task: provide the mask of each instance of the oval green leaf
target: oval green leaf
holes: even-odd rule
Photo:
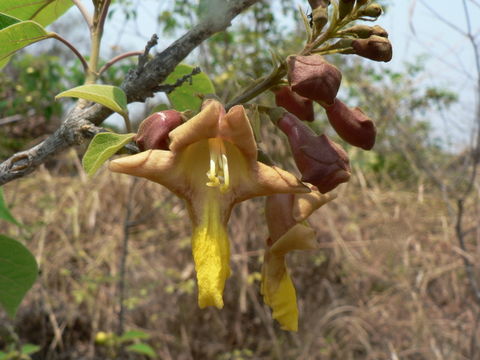
[[[136,343],[138,344],[133,344],[126,347],[127,351],[136,353],[148,356],[154,358],[156,357],[156,354],[152,347],[146,344],[142,343]]]
[[[16,225],[21,226],[21,225],[13,216],[9,210],[4,198],[3,191],[2,187],[0,187],[0,219],[2,219],[10,222]]]
[[[92,84],[75,87],[65,91],[57,95],[55,99],[62,97],[73,97],[80,98],[98,103],[124,116],[128,116],[127,103],[127,99],[125,93],[121,88],[112,85]]]
[[[0,303],[9,315],[13,318],[22,300],[27,292],[33,286],[38,274],[38,267],[35,258],[27,248],[19,242],[4,235],[0,235]]]
[[[192,110],[196,112],[198,111],[201,105],[202,101],[199,95],[214,94],[215,90],[213,85],[208,76],[205,73],[201,72],[198,74],[193,76],[191,83],[188,81],[184,82],[181,86],[177,88],[168,95],[169,100],[174,108],[179,111]],[[179,64],[171,74],[165,79],[165,84],[173,84],[180,78],[191,73],[194,67],[186,64]]]
[[[74,3],[70,0],[0,0],[0,12],[7,14],[22,20],[33,20],[41,25],[46,26],[50,24],[66,12]]]
[[[135,135],[134,133],[124,134],[119,134],[106,132],[104,133],[100,133],[95,136],[90,143],[86,152],[83,157],[82,162],[84,168],[87,174],[91,176],[101,167],[103,163],[116,153],[120,149],[129,142]]]
[[[33,43],[52,37],[54,33],[49,33],[40,25],[32,21],[24,21],[15,23],[0,30],[0,68],[8,62],[9,57],[17,51]]]

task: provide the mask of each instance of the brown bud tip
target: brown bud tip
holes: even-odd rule
[[[365,16],[373,18],[377,18],[381,15],[383,11],[382,7],[378,4],[375,4],[375,3],[368,6],[359,12],[360,17],[361,16]]]
[[[289,86],[283,86],[273,90],[275,93],[275,101],[277,106],[280,106],[292,113],[302,120],[311,122],[314,121],[313,101],[309,99],[303,97],[292,91]]]
[[[286,112],[284,116],[278,123],[278,127],[287,135],[292,152],[297,166],[302,175],[302,180],[316,186],[320,192],[325,193],[332,190],[340,184],[349,180],[350,176],[350,172],[348,156],[341,146],[333,142],[325,135],[317,136],[311,129],[292,114]]]
[[[353,26],[348,28],[340,32],[340,34],[345,35],[353,35],[357,37],[357,38],[364,39],[368,38],[373,35],[388,38],[388,34],[386,30],[381,27],[377,25],[371,27],[367,25],[355,25]]]
[[[328,21],[328,15],[327,8],[325,7],[318,7],[315,9],[313,9],[312,14],[312,18],[315,28],[317,32],[321,32],[321,31]]]
[[[320,7],[326,8],[327,7],[330,5],[330,0],[308,0],[310,6],[312,10],[316,9]]]
[[[312,55],[308,56],[290,56],[287,58],[288,72],[288,80],[293,91],[302,96],[321,103],[329,104],[333,104],[341,82],[342,76],[340,71],[333,65],[329,63],[320,55]]]
[[[357,39],[352,42],[352,46],[356,54],[363,57],[376,61],[380,61],[387,62],[392,59],[392,47],[390,42],[387,38],[373,35],[366,39]]]
[[[164,111],[154,113],[141,122],[138,132],[134,139],[141,151],[152,149],[158,149],[167,150],[169,146],[169,140],[168,136],[169,132],[178,126],[183,123],[183,114],[175,110],[166,110]]]
[[[372,31],[372,35],[380,36],[381,37],[388,38],[388,32],[380,26],[376,25],[372,27],[373,33]]]
[[[350,144],[366,150],[372,149],[375,143],[376,133],[376,128],[374,122],[369,117],[364,114],[360,108],[356,108],[352,109],[346,106],[343,102],[338,99],[337,98],[334,104],[325,108],[327,113],[328,119],[332,126],[341,138]]]

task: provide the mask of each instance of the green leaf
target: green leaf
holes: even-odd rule
[[[34,353],[40,350],[41,348],[40,346],[31,344],[26,344],[21,347],[21,353],[27,355],[33,354]]]
[[[13,216],[10,212],[4,198],[3,191],[2,187],[0,187],[0,219],[2,219],[10,222],[16,225],[21,226],[21,225]]]
[[[124,134],[119,134],[107,132],[105,133],[100,133],[95,136],[90,143],[86,152],[82,160],[83,166],[88,175],[91,176],[101,167],[101,165],[132,139],[135,135],[134,133]]]
[[[13,24],[20,22],[21,20],[18,19],[14,17],[10,16],[6,14],[0,13],[0,30],[5,28]]]
[[[24,47],[36,42],[52,37],[54,33],[49,33],[40,25],[32,21],[24,21],[22,22],[18,22],[11,25],[0,30],[0,68],[8,62],[8,58],[17,51]]]
[[[127,347],[126,348],[127,351],[136,353],[148,356],[154,358],[156,357],[156,354],[152,347],[146,344],[142,343],[136,343],[138,344],[133,344]]]
[[[46,26],[50,24],[66,12],[74,3],[70,0],[0,0],[0,12],[13,16],[21,20],[33,20],[41,25]]]
[[[142,331],[138,331],[132,330],[133,331],[128,331],[123,334],[119,337],[119,341],[122,342],[130,341],[140,339],[146,339],[150,338],[150,335]]]
[[[121,88],[112,85],[90,84],[76,87],[65,91],[57,95],[55,99],[62,97],[73,97],[80,98],[99,103],[120,114],[123,116],[128,116],[127,103],[127,99],[125,93]]]
[[[201,105],[202,101],[198,95],[214,94],[215,90],[213,85],[209,78],[205,73],[202,72],[191,77],[192,81],[191,83],[187,81],[168,95],[169,100],[174,108],[179,111],[184,111],[189,109],[194,111],[198,111]],[[171,74],[165,79],[165,84],[173,84],[180,78],[191,73],[194,67],[186,64],[179,64]]]
[[[12,318],[15,316],[17,309],[26,293],[31,287],[37,278],[38,268],[35,258],[26,247],[19,242],[4,235],[0,235],[0,303],[6,311]]]

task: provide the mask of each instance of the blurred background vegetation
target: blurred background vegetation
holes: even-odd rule
[[[140,179],[133,187],[131,178],[102,171],[91,181],[86,178],[81,167],[82,147],[72,149],[51,161],[33,175],[6,185],[5,194],[13,212],[26,228],[3,224],[6,232],[24,241],[39,261],[41,276],[21,307],[14,323],[0,312],[0,350],[14,344],[36,344],[42,349],[30,355],[32,359],[179,359],[426,359],[480,359],[479,306],[465,272],[464,257],[472,262],[478,254],[478,189],[475,185],[462,204],[463,212],[459,218],[456,204],[469,185],[467,175],[476,170],[471,160],[472,150],[468,145],[453,153],[433,129],[432,114],[439,116],[457,102],[457,95],[449,89],[420,85],[425,68],[421,58],[411,60],[400,72],[350,56],[329,56],[343,73],[341,98],[351,106],[359,106],[378,124],[378,142],[371,152],[360,152],[341,141],[329,127],[321,107],[316,108],[315,130],[327,133],[348,150],[353,170],[353,180],[338,189],[338,198],[318,211],[311,220],[318,233],[320,251],[292,255],[289,260],[299,298],[300,329],[297,334],[282,332],[273,321],[258,292],[263,243],[267,237],[260,198],[235,207],[230,223],[233,276],[227,281],[224,310],[198,310],[190,243],[190,224],[182,203],[165,189]],[[68,107],[52,100],[57,93],[82,83],[81,66],[60,48],[44,46],[41,51],[16,55],[0,77],[0,160],[36,143],[55,130]],[[285,56],[302,48],[303,32],[295,1],[263,1],[238,18],[228,32],[215,35],[188,58],[189,63],[199,66],[212,78],[220,98],[229,100],[249,82],[270,71],[272,51]],[[125,209],[130,202],[131,216],[127,230],[131,243],[126,278],[125,320],[121,328],[141,332],[127,343],[134,343],[145,336],[156,356],[141,351],[122,353],[120,342],[118,287],[121,247],[125,234]],[[181,0],[157,15],[161,33],[173,38],[196,22],[205,10],[201,3]],[[294,171],[285,137],[268,124],[264,124],[261,146],[281,165]],[[127,60],[108,69],[102,80],[110,84],[119,84],[134,61]],[[114,13],[123,15],[126,21],[138,17],[138,1],[115,1]],[[146,114],[164,98],[158,97],[138,113]],[[272,106],[273,94],[264,94],[258,101]],[[73,32],[66,19],[58,25],[64,33]],[[459,246],[458,218],[464,243],[465,247]]]

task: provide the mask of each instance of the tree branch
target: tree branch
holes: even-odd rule
[[[121,87],[126,93],[128,102],[143,101],[152,96],[158,87],[184,58],[200,44],[215,33],[225,30],[236,16],[259,0],[231,0],[225,2],[224,6],[201,20],[198,24],[160,53],[156,55],[149,61],[145,60],[144,66],[131,69],[127,75]],[[95,125],[99,125],[113,112],[100,104],[91,104],[87,105],[77,102],[76,108],[66,116],[65,120],[58,130],[44,141],[30,149],[17,153],[0,164],[0,185],[4,184],[33,172],[40,164],[44,163],[47,159],[71,146],[79,144],[92,136]]]

